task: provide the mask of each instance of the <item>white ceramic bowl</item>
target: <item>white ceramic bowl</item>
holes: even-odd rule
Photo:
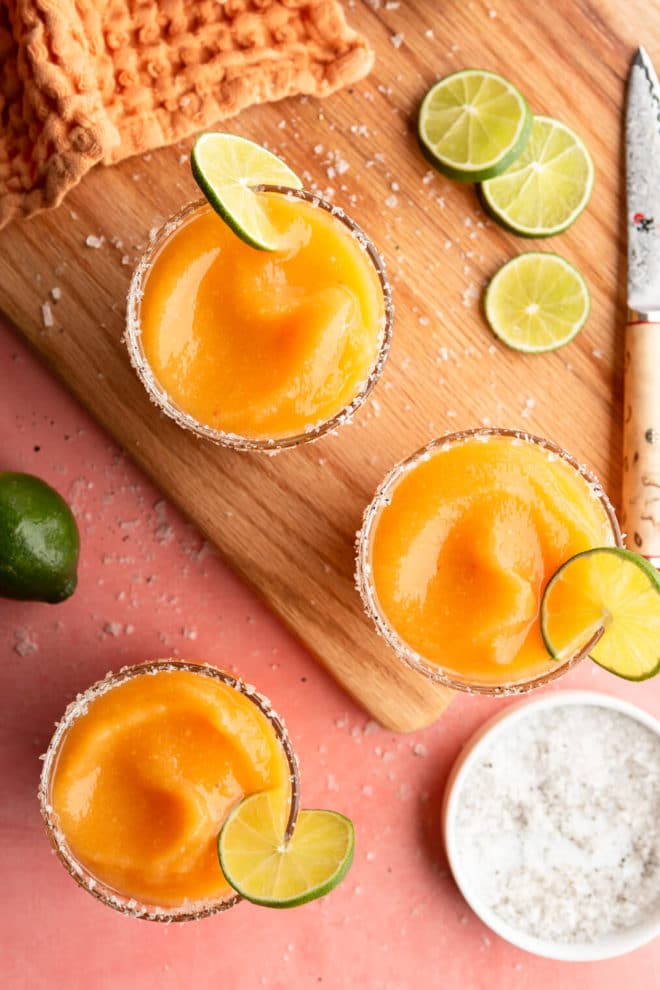
[[[532,716],[532,712],[572,705],[586,705],[612,709],[628,715],[660,736],[660,722],[639,708],[608,695],[585,691],[556,692],[509,707],[486,722],[469,740],[454,764],[446,785],[443,809],[443,826],[445,845],[450,866],[456,883],[469,906],[480,919],[500,937],[522,949],[539,956],[566,961],[590,961],[601,960],[621,955],[643,945],[660,934],[660,903],[645,921],[623,931],[607,935],[587,943],[571,943],[551,941],[535,937],[510,925],[479,898],[461,861],[457,840],[457,815],[463,787],[471,771],[492,743],[507,732],[518,721]]]

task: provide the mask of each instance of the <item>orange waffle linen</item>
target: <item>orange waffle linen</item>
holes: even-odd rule
[[[324,96],[368,74],[374,55],[364,39],[347,26],[339,0],[7,0],[0,0],[0,228],[13,218],[58,205],[68,190],[97,162],[108,163],[176,141],[235,114],[247,106],[300,93]]]

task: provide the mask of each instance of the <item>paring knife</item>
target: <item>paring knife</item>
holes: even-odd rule
[[[647,53],[640,47],[635,55],[629,75],[626,123],[626,164],[628,255],[628,302],[629,312],[624,345],[624,444],[622,524],[630,548],[650,559],[655,566],[660,566],[660,84]]]

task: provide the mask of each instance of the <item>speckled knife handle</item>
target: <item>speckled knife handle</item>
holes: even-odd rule
[[[656,566],[660,566],[660,311],[649,313],[630,312],[625,334],[624,383],[624,426],[623,433],[624,451],[622,507],[622,529],[627,535],[627,546],[651,560]]]

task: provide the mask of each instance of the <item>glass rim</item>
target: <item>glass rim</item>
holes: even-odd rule
[[[402,639],[387,619],[379,604],[372,576],[370,555],[374,526],[382,508],[388,504],[391,491],[404,476],[436,451],[445,447],[472,440],[506,437],[540,447],[567,463],[585,480],[602,507],[611,528],[615,547],[624,546],[622,535],[614,509],[598,477],[561,446],[553,441],[517,429],[484,427],[453,432],[434,439],[395,465],[384,478],[364,512],[362,525],[356,536],[356,585],[366,613],[399,660],[431,681],[461,692],[491,696],[508,696],[527,693],[544,686],[564,674],[584,658],[593,645],[593,640],[579,653],[549,670],[525,679],[498,684],[488,684],[459,679],[450,672],[426,658]]]
[[[218,445],[238,450],[273,453],[314,441],[350,422],[354,414],[364,403],[381,376],[390,350],[394,312],[391,287],[384,260],[373,243],[358,224],[341,208],[306,190],[274,185],[255,186],[256,191],[280,193],[290,198],[300,199],[331,214],[347,228],[370,260],[375,270],[382,291],[383,307],[377,355],[366,379],[353,399],[332,416],[297,434],[278,438],[256,438],[221,430],[203,423],[177,405],[157,379],[142,347],[141,306],[145,282],[156,256],[166,241],[198,211],[212,208],[204,197],[190,202],[164,222],[150,238],[149,243],[133,271],[127,297],[126,324],[123,338],[128,351],[131,364],[154,404],[184,429]]]
[[[75,722],[86,713],[88,705],[120,685],[138,677],[163,672],[181,670],[218,680],[248,698],[260,710],[274,730],[288,764],[291,789],[291,806],[284,838],[289,839],[293,833],[300,806],[300,783],[298,761],[290,740],[284,720],[274,711],[268,698],[257,692],[253,686],[221,669],[205,663],[178,659],[158,659],[121,668],[116,674],[111,672],[78,695],[67,707],[55,730],[43,759],[38,793],[41,815],[54,852],[66,870],[77,884],[104,904],[125,915],[141,919],[167,923],[197,920],[228,909],[244,899],[237,893],[229,893],[221,897],[185,902],[181,905],[164,907],[144,901],[117,890],[94,875],[73,853],[59,825],[56,814],[50,802],[50,795],[60,749],[66,735]]]

